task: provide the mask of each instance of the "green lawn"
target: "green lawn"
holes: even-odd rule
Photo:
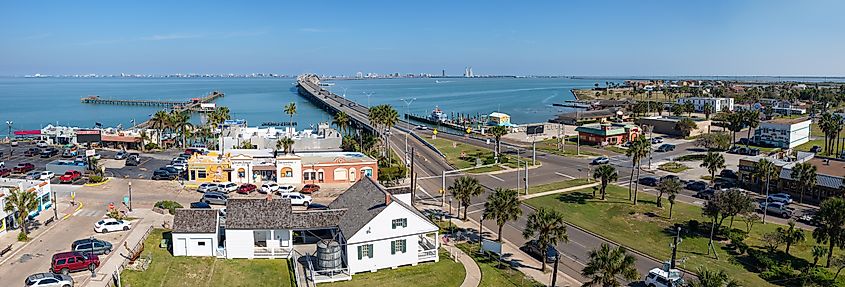
[[[480,159],[482,163],[488,158],[492,161],[493,153],[492,149],[485,148],[441,138],[432,139],[427,137],[426,140],[437,148],[440,152],[444,154],[448,163],[457,169],[471,168],[476,166],[476,159]],[[515,156],[503,155],[500,161],[504,165],[511,168],[517,168],[517,159]],[[502,167],[485,167],[467,171],[471,173],[478,173],[502,170]]]
[[[577,178],[568,180],[549,183],[545,184],[530,186],[529,190],[529,194],[531,194],[562,189],[577,186],[588,184],[593,182],[595,182],[588,178]]]
[[[440,250],[440,260],[435,263],[423,263],[416,266],[410,266],[400,267],[396,269],[385,269],[370,273],[355,274],[351,281],[347,281],[328,283],[322,283],[317,286],[323,287],[334,287],[373,286],[388,287],[395,286],[407,287],[411,286],[418,287],[437,287],[442,286],[447,287],[456,286],[460,286],[465,277],[465,270],[461,263],[451,260],[445,250]]]
[[[678,173],[688,169],[690,169],[691,168],[687,166],[678,162],[668,162],[658,166],[658,169],[665,171],[674,173]]]
[[[488,166],[470,169],[466,171],[467,173],[476,174],[503,170],[504,169],[497,165],[491,165],[493,166]]]
[[[608,188],[608,197],[605,202],[591,198],[592,188],[568,193],[545,196],[526,200],[526,203],[538,208],[543,207],[561,211],[568,222],[601,235],[614,241],[661,259],[669,259],[671,254],[669,246],[673,236],[670,231],[674,224],[685,224],[690,220],[695,220],[701,223],[697,233],[691,231],[687,227],[683,242],[679,245],[678,258],[686,258],[686,262],[679,266],[693,271],[700,267],[724,270],[729,276],[740,281],[743,286],[776,286],[765,281],[751,270],[749,255],[736,255],[725,248],[725,242],[718,242],[717,250],[719,259],[707,254],[707,219],[702,216],[700,207],[681,203],[675,204],[673,218],[668,220],[668,203],[664,197],[662,209],[656,207],[656,196],[640,193],[640,203],[635,206],[628,201],[627,188],[610,184]],[[797,270],[813,261],[809,251],[814,243],[811,235],[807,232],[808,241],[793,245],[791,251],[792,257],[781,252],[776,262],[789,262]],[[745,242],[755,251],[763,251],[762,235],[773,231],[780,225],[772,224],[763,225],[757,222],[753,228],[749,237]],[[744,221],[737,219],[732,227],[745,230],[746,226]],[[839,286],[845,286],[845,282],[840,277]],[[842,250],[835,250],[836,255],[841,254]],[[729,225],[729,218],[724,224]]]
[[[527,276],[523,273],[511,267],[505,263],[497,263],[496,260],[483,255],[478,254],[478,244],[459,243],[458,247],[473,258],[479,266],[482,273],[482,279],[479,285],[481,287],[517,286],[518,287],[536,287],[545,286]]]
[[[159,243],[166,231],[162,229],[154,229],[145,242],[142,257],[152,254],[152,261],[149,268],[144,272],[126,270],[121,273],[121,279],[123,286],[131,287],[148,286],[180,286],[193,287],[200,283],[204,286],[295,286],[292,275],[289,270],[287,260],[269,259],[256,260],[240,259],[220,259],[208,257],[174,257],[168,250],[159,248]],[[268,281],[267,278],[274,278]]]
[[[625,154],[627,150],[627,149],[620,147],[612,145],[608,145],[608,146],[603,147],[603,149],[616,153],[621,154]]]
[[[819,138],[821,139],[812,140],[808,141],[808,142],[796,147],[795,150],[809,152],[810,150],[813,146],[817,146],[822,147],[822,150],[824,150],[824,138]]]

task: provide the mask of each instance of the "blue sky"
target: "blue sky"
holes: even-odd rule
[[[460,74],[465,66],[472,66],[476,74],[640,76],[669,75],[804,75],[845,76],[845,17],[841,17],[845,1],[619,1],[298,1],[294,2],[266,1],[1,1],[0,15],[0,75],[46,74],[185,73],[246,73],[251,72],[353,74],[358,71],[414,73],[418,72]]]

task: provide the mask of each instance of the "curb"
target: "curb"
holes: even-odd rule
[[[71,213],[69,214],[67,214],[60,220],[64,220],[68,218],[83,208],[84,204],[83,202],[79,202],[79,206]]]
[[[103,182],[95,183],[88,183],[82,185],[84,186],[90,187],[99,186],[108,183],[112,178],[110,177],[106,178]]]

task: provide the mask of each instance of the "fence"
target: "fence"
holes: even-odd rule
[[[141,237],[140,241],[135,244],[134,247],[129,250],[130,252],[129,256],[125,257],[124,258],[123,262],[119,265],[117,269],[112,275],[113,280],[108,286],[118,287],[122,285],[120,285],[120,274],[126,267],[131,261],[135,260],[134,255],[140,247],[142,247],[145,241],[153,230],[153,226],[149,226]]]

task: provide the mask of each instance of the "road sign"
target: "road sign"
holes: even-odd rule
[[[468,134],[472,132],[472,128],[468,127],[466,129],[466,133]]]
[[[89,149],[85,151],[86,158],[87,157],[95,156],[96,155],[96,151],[93,149]]]
[[[437,135],[438,132],[437,129],[433,129],[432,133],[434,134],[432,135]]]

